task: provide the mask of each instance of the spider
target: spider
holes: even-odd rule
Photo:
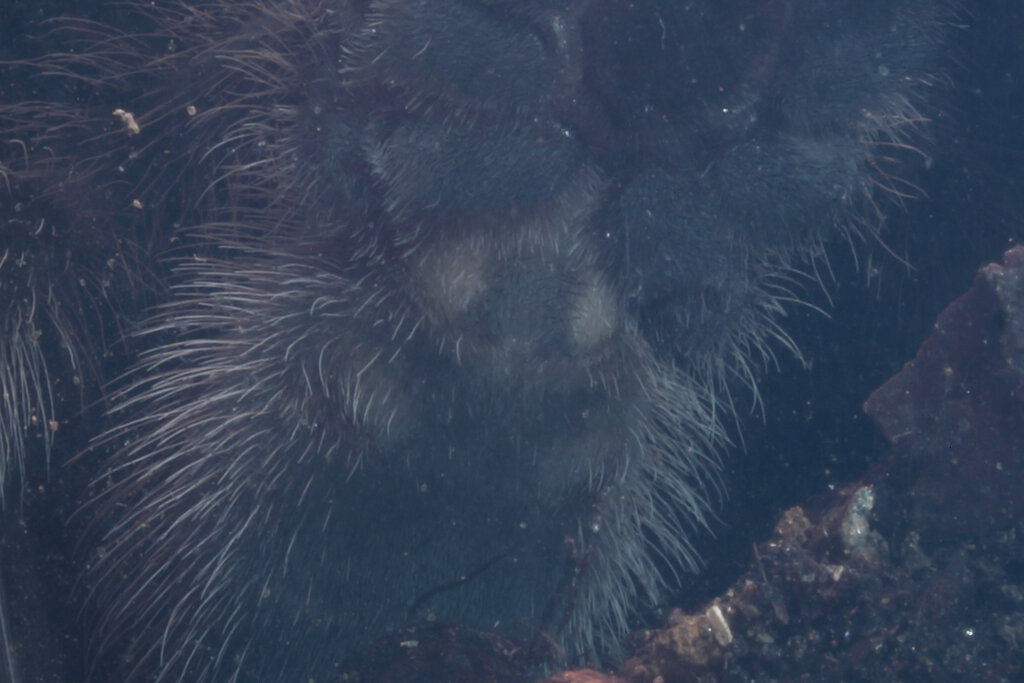
[[[701,563],[693,542],[708,528],[721,495],[719,469],[739,393],[756,391],[755,376],[777,351],[797,352],[781,320],[833,243],[875,238],[888,205],[914,195],[913,170],[927,155],[919,146],[955,8],[937,0],[697,0],[270,0],[133,6],[107,24],[72,18],[57,22],[46,43],[66,46],[18,67],[59,76],[55,93],[3,106],[11,138],[4,157],[7,198],[2,281],[8,291],[1,380],[5,393],[0,472],[8,494],[29,450],[50,446],[56,435],[27,423],[58,420],[59,368],[95,365],[82,381],[103,387],[105,337],[125,339],[114,365],[131,360],[80,463],[94,474],[82,500],[89,557],[83,572],[96,647],[129,680],[326,680],[344,653],[388,630],[416,621],[450,621],[519,638],[540,629],[557,643],[556,661],[612,659],[636,612]],[[29,353],[43,328],[51,357]]]

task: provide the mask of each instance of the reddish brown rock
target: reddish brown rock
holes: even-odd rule
[[[969,535],[1007,526],[1019,520],[1024,512],[1024,497],[1019,495],[1024,471],[1024,246],[1007,251],[1002,264],[989,264],[979,271],[973,288],[950,305],[938,318],[932,336],[922,344],[915,359],[870,396],[864,410],[875,419],[893,446],[892,473],[914,477],[905,500],[923,535],[947,538],[952,534]]]

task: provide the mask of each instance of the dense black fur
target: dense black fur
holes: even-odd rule
[[[887,201],[908,195],[930,88],[939,78],[951,4],[934,0],[717,2],[302,0],[244,3],[207,0],[192,6],[145,7],[122,28],[65,21],[57,30],[86,49],[43,57],[26,68],[60,73],[92,99],[48,102],[22,132],[91,169],[82,180],[141,217],[70,221],[70,230],[115,244],[125,228],[146,248],[171,240],[172,294],[131,339],[145,350],[115,395],[107,430],[86,457],[104,460],[85,514],[92,518],[85,585],[101,664],[129,680],[249,681],[326,680],[351,648],[409,620],[440,619],[526,638],[536,629],[549,632],[568,661],[613,655],[639,605],[655,603],[674,573],[698,568],[692,544],[714,513],[720,456],[736,390],[779,348],[795,349],[779,320],[800,293],[801,269],[833,242],[876,233]],[[55,372],[20,331],[0,351],[13,359],[11,425],[54,413],[45,403]],[[22,303],[52,291],[61,244],[50,239],[33,246],[32,277],[7,284]],[[57,312],[10,304],[5,325],[60,324]],[[26,451],[24,431],[8,430],[0,466],[15,469]],[[103,268],[85,255],[73,262],[94,277]],[[54,128],[61,117],[75,118],[86,130]],[[25,103],[4,107],[0,116],[14,122]],[[95,341],[74,353],[98,354]]]

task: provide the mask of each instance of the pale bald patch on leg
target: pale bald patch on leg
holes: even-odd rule
[[[620,299],[613,288],[595,272],[589,270],[584,276],[584,281],[570,313],[570,326],[573,344],[583,353],[592,353],[606,343],[622,328],[623,321]]]

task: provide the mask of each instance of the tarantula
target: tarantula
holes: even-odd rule
[[[692,543],[713,516],[735,392],[754,388],[754,373],[778,348],[796,350],[779,319],[801,296],[799,281],[828,244],[879,230],[886,201],[912,193],[911,177],[952,8],[935,0],[858,1],[374,0],[201,0],[165,5],[142,3],[107,23],[60,20],[46,40],[67,46],[17,67],[58,76],[55,92],[5,105],[0,116],[8,125],[1,285],[6,292],[0,377],[4,392],[0,478],[10,496],[25,458],[59,438],[45,425],[63,418],[55,378],[102,356],[106,337],[124,334],[132,367],[111,395],[105,428],[81,458],[97,473],[84,502],[90,553],[84,572],[96,646],[130,680],[324,680],[352,647],[412,620],[443,620],[523,638],[540,628],[553,635],[565,660],[612,656],[639,605],[655,603],[677,573],[701,565]],[[84,381],[96,388],[112,370],[94,361]],[[140,309],[154,298],[160,305],[139,324]]]

